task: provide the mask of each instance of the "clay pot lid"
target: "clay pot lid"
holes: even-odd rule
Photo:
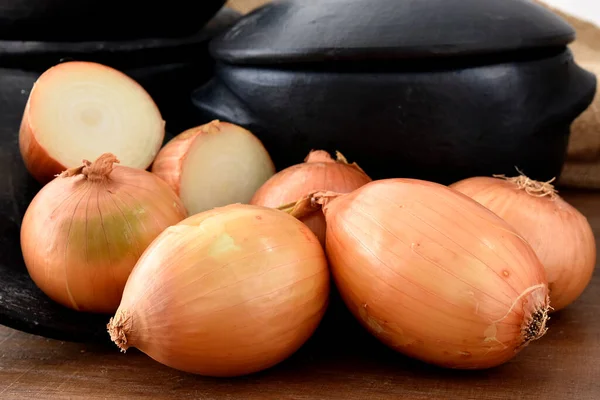
[[[211,44],[212,55],[218,60],[234,64],[281,64],[332,61],[367,61],[399,59],[434,58],[496,54],[565,46],[575,39],[575,31],[566,21],[542,6],[526,0],[276,0],[242,18],[228,30],[214,39]]]

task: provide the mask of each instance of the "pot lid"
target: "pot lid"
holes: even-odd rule
[[[563,46],[575,40],[575,31],[566,21],[542,6],[528,0],[276,0],[247,15],[211,42],[211,52],[216,59],[235,64],[262,64],[354,60],[406,59],[491,54]]]

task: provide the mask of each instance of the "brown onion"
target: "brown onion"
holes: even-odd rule
[[[549,286],[551,303],[554,310],[563,309],[575,301],[584,291],[591,281],[596,262],[596,243],[592,229],[586,217],[560,197],[551,182],[538,182],[521,175],[513,178],[499,177],[477,177],[466,179],[451,185],[452,188],[466,194],[504,219],[530,243],[546,270]]]
[[[320,150],[310,152],[303,163],[286,168],[269,179],[254,195],[249,204],[259,205],[272,208],[279,208],[297,201],[315,191],[333,191],[339,193],[348,193],[371,181],[370,177],[355,163],[349,164],[346,159],[341,153],[337,152],[337,157],[335,161],[326,151]],[[305,216],[301,219],[317,236],[322,244],[325,245],[325,219],[322,212],[318,211]]]
[[[159,362],[171,367],[188,372],[219,377],[244,375],[266,369],[284,360],[297,350],[313,333],[322,319],[328,303],[329,276],[325,254],[315,235],[302,223],[281,211],[257,206],[234,204],[195,215],[164,231],[144,253],[128,280],[119,309],[108,325],[112,340],[123,350],[135,347]]]
[[[372,182],[346,195],[316,193],[298,204],[291,214],[302,215],[304,208],[322,204],[327,223],[326,249],[335,283],[348,308],[366,329],[389,347],[409,356],[444,367],[464,369],[481,369],[499,365],[511,359],[527,345],[545,334],[549,307],[548,289],[543,267],[529,244],[502,219],[470,198],[445,186],[429,182],[409,179],[389,179]]]
[[[183,206],[174,192],[159,178],[145,170],[116,165],[118,161],[114,155],[108,153],[101,156],[93,163],[85,160],[81,167],[65,171],[41,189],[30,204],[23,218],[21,229],[21,244],[24,260],[30,276],[39,288],[52,299],[65,306],[80,311],[111,313],[118,307],[124,287],[130,272],[145,249],[164,229],[179,222],[187,216]]]

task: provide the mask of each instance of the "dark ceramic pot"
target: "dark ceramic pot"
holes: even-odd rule
[[[515,174],[515,166],[535,179],[547,180],[559,176],[563,165],[572,121],[591,104],[596,86],[595,76],[577,66],[567,45],[575,38],[574,30],[562,19],[539,5],[522,0],[343,0],[291,1],[274,2],[243,18],[211,43],[211,51],[218,63],[215,78],[194,93],[193,101],[205,120],[216,118],[243,125],[258,135],[272,155],[278,169],[300,162],[311,149],[339,150],[350,160],[358,162],[373,178],[408,177],[430,180],[446,184],[474,175]]]
[[[152,37],[173,37],[190,35],[199,30],[225,4],[226,0],[172,0],[168,1],[156,0],[150,2],[146,0],[1,0],[0,5],[0,40],[15,40],[74,41],[138,39]]]
[[[110,341],[105,328],[109,316],[80,313],[64,308],[48,298],[38,289],[30,278],[24,265],[19,242],[21,220],[30,202],[41,187],[28,173],[21,158],[18,145],[18,133],[22,115],[31,87],[39,75],[47,68],[59,62],[61,58],[72,58],[105,63],[121,70],[142,84],[156,100],[171,131],[164,140],[170,140],[174,134],[197,123],[189,100],[192,88],[209,79],[212,72],[211,61],[207,51],[207,43],[210,37],[231,25],[240,15],[225,8],[209,24],[206,29],[192,37],[181,40],[146,41],[133,43],[83,43],[75,45],[40,43],[23,44],[20,50],[17,43],[0,42],[0,172],[0,284],[0,323],[24,331],[57,339],[79,341]]]

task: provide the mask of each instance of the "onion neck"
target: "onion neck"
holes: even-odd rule
[[[314,150],[309,153],[309,155],[305,158],[304,162],[307,163],[332,163],[336,162],[330,155],[329,153],[323,150]],[[344,157],[344,159],[343,163],[347,163]],[[339,156],[338,159],[339,161]]]
[[[62,177],[70,177],[82,175],[89,181],[96,182],[107,181],[114,167],[114,164],[120,162],[116,156],[110,153],[104,153],[92,163],[87,160],[83,160],[83,165],[63,171],[59,176]]]
[[[298,219],[302,219],[315,212],[321,210],[321,211],[332,201],[345,194],[328,191],[318,191],[312,193],[305,197],[295,202],[278,207],[278,210],[285,212]]]
[[[127,311],[123,311],[119,310],[114,317],[112,317],[107,325],[107,328],[110,335],[111,340],[120,348],[122,352],[126,352],[126,351],[130,346],[128,342],[127,334],[131,331],[132,321],[131,314]]]
[[[305,158],[304,162],[308,164],[315,163],[335,163],[354,168],[365,175],[367,175],[363,169],[356,163],[350,164],[342,153],[336,150],[336,159],[334,160],[329,153],[323,150],[314,150],[309,153],[309,155]]]
[[[204,133],[209,134],[213,134],[220,133],[221,131],[221,125],[220,120],[212,120],[212,121],[202,126],[201,129]]]
[[[503,179],[516,185],[519,190],[524,190],[528,194],[535,197],[546,197],[555,198],[558,192],[553,184],[556,178],[554,178],[546,182],[537,181],[531,179],[525,175],[520,170],[516,169],[521,175],[514,177],[507,177],[504,175],[492,175],[496,178]]]

